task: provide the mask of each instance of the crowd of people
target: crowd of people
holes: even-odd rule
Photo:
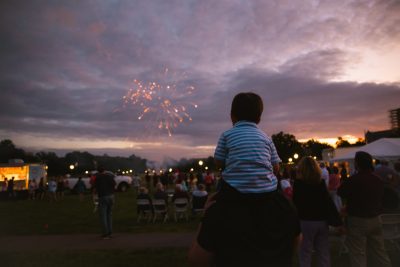
[[[6,192],[6,198],[9,200],[14,200],[18,198],[24,198],[26,197],[30,200],[44,200],[44,199],[52,201],[62,200],[66,189],[65,181],[63,177],[59,176],[60,177],[50,177],[46,179],[43,177],[41,177],[38,182],[36,179],[29,179],[26,191],[19,189],[15,190],[15,186],[14,177],[10,179],[5,178],[2,184],[1,192]],[[25,193],[27,192],[27,196]]]
[[[305,156],[294,164],[283,165],[272,140],[258,127],[263,109],[262,99],[255,93],[240,93],[233,98],[230,115],[233,127],[220,135],[214,155],[216,167],[222,171],[216,178],[211,172],[187,174],[178,170],[174,173],[166,172],[162,175],[146,173],[143,180],[134,175],[133,186],[137,192],[137,199],[146,199],[150,204],[155,200],[164,200],[166,205],[182,198],[193,203],[193,209],[197,204],[197,200],[202,199],[200,205],[206,209],[189,253],[189,263],[194,266],[293,266],[293,256],[297,251],[298,262],[301,267],[311,267],[314,255],[318,266],[329,267],[331,262],[329,236],[332,231],[336,234],[346,236],[345,243],[348,249],[351,266],[391,266],[391,261],[385,249],[382,228],[379,216],[384,212],[399,212],[400,178],[400,163],[395,165],[395,170],[391,169],[386,161],[374,159],[367,152],[359,151],[355,154],[353,171],[349,173],[346,165],[329,165],[323,162],[317,162],[313,157]],[[100,221],[102,228],[102,237],[109,240],[112,236],[112,211],[114,203],[115,180],[112,174],[100,167],[92,182],[92,193],[97,196]],[[29,181],[29,199],[43,198],[46,193],[52,202],[63,196],[64,186],[62,179],[49,179],[47,188],[42,178],[36,186],[36,181]],[[7,184],[8,197],[13,197],[13,178]],[[77,188],[82,198],[84,188],[78,180]],[[137,214],[145,211],[138,206]],[[175,191],[168,191],[172,186]]]
[[[328,166],[324,163],[318,163],[313,157],[307,156],[300,159],[296,166],[287,166],[281,174],[279,170],[281,161],[272,140],[257,125],[260,121],[263,110],[263,100],[255,93],[240,93],[233,98],[230,115],[233,127],[220,135],[214,156],[217,166],[222,169],[222,178],[217,192],[209,197],[209,204],[189,252],[189,261],[192,266],[293,266],[293,256],[297,251],[299,267],[311,267],[314,253],[317,266],[329,267],[331,263],[329,238],[330,228],[338,234],[345,234],[351,266],[368,266],[384,266],[391,266],[391,261],[385,249],[382,228],[379,217],[384,208],[385,188],[395,192],[398,177],[393,174],[383,177],[378,165],[375,169],[371,155],[362,151],[357,152],[354,159],[355,171],[348,176],[345,166]],[[398,194],[393,194],[392,204],[394,208],[398,208]]]

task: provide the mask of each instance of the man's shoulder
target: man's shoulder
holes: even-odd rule
[[[105,178],[114,178],[115,176],[113,173],[109,172],[104,172],[102,173],[98,173],[96,174],[96,178],[100,178],[98,177]]]
[[[383,183],[382,179],[374,173],[373,172],[369,172],[367,173],[358,173],[354,174],[348,178],[348,183],[353,184],[357,184],[357,185],[361,184],[364,185],[367,183],[373,183],[378,184]]]

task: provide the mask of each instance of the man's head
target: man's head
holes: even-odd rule
[[[98,166],[97,171],[100,173],[104,173],[105,171],[105,170],[104,166],[100,166],[102,165]]]
[[[204,184],[199,184],[198,187],[199,192],[200,191],[204,191],[206,189]]]
[[[355,155],[355,168],[359,171],[372,171],[374,170],[373,165],[373,161],[372,157],[369,153],[362,151],[358,151]]]
[[[235,96],[232,102],[231,111],[231,118],[233,123],[243,120],[253,122],[257,124],[260,122],[262,111],[263,113],[263,102],[260,96],[254,93],[250,92],[240,93]]]
[[[148,193],[148,189],[147,188],[142,186],[143,187],[139,187],[139,193],[146,194]]]

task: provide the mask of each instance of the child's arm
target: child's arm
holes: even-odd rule
[[[276,176],[279,172],[280,167],[279,163],[275,163],[274,165],[273,163],[273,172]]]

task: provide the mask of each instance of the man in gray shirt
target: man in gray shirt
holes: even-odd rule
[[[106,172],[103,167],[100,167],[99,166],[94,185],[94,189],[98,196],[99,202],[99,212],[100,220],[103,230],[102,239],[110,239],[112,232],[112,210],[114,203],[114,189],[116,184],[114,179],[114,175],[110,172]]]

